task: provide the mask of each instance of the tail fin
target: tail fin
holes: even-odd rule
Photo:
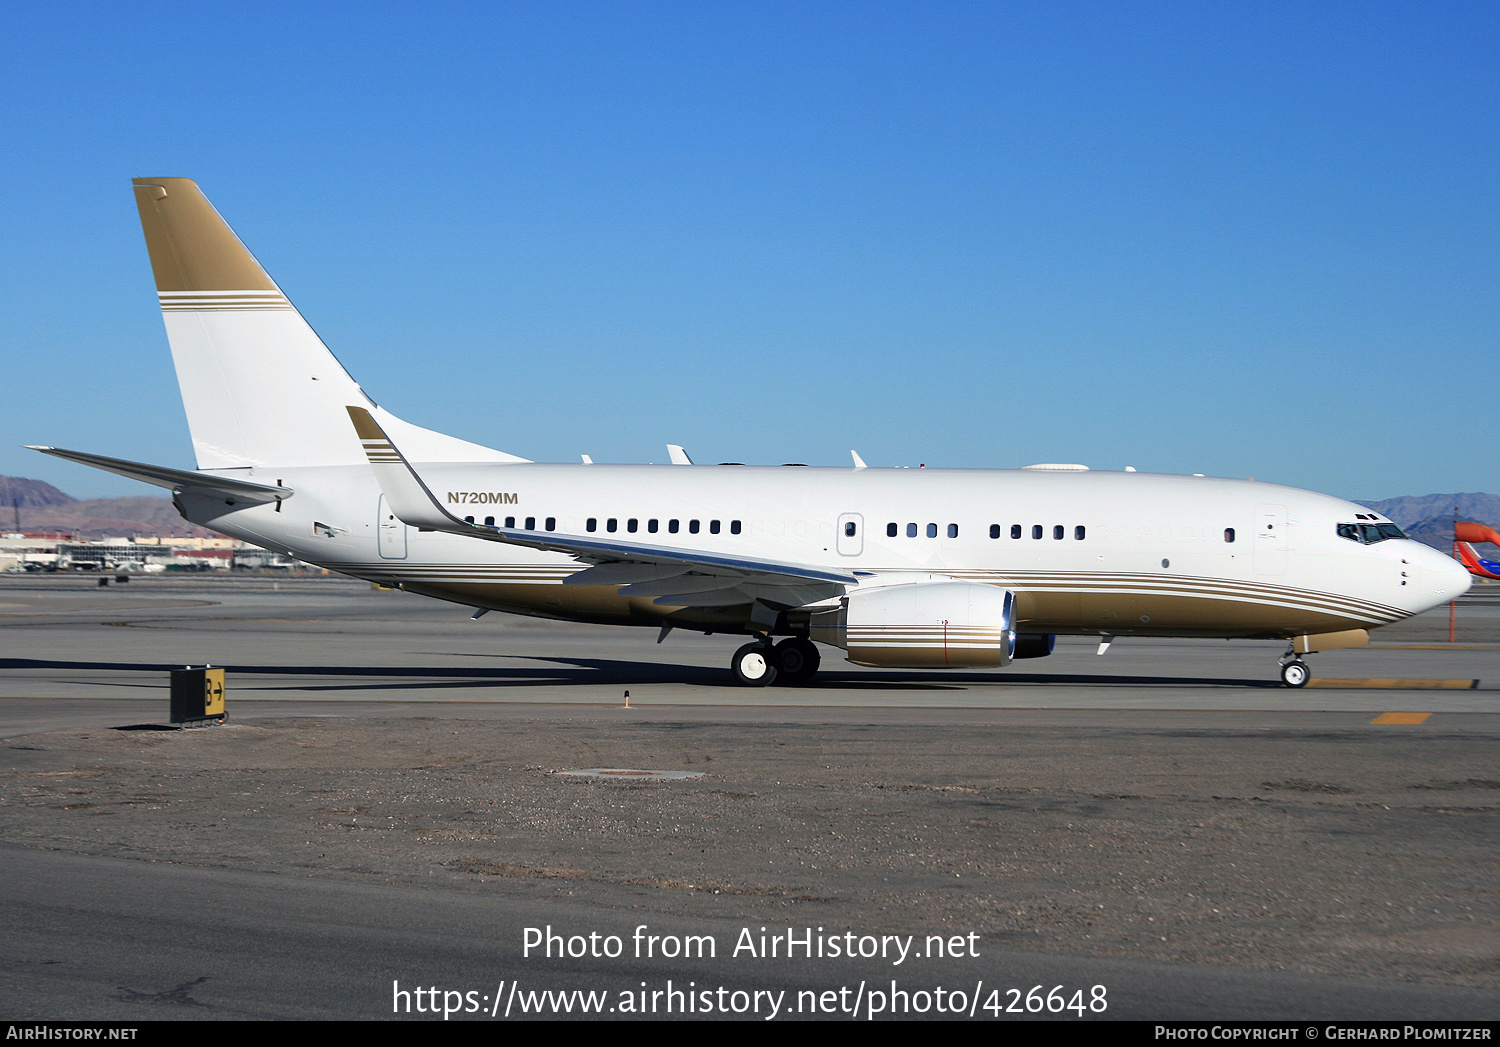
[[[1478,523],[1463,521],[1455,521],[1455,541],[1480,544],[1485,543],[1500,545],[1500,533],[1489,527]]]
[[[370,401],[192,181],[184,178],[135,178],[134,189],[199,468],[216,469],[255,466],[358,465],[367,461],[348,424],[347,404],[364,404],[415,460],[427,462],[520,462],[526,460],[402,422]]]
[[[1500,579],[1500,564],[1480,557],[1469,543],[1462,541],[1456,541],[1455,545],[1457,557],[1466,569],[1472,574],[1477,576],[1495,579]]]

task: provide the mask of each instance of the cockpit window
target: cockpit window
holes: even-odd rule
[[[1374,544],[1389,539],[1403,539],[1407,538],[1397,525],[1390,523],[1368,524],[1341,523],[1336,526],[1339,537],[1363,544]]]

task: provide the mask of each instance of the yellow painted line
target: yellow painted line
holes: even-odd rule
[[[1308,682],[1307,687],[1363,689],[1477,689],[1480,680],[1474,679],[1371,678],[1317,678]]]
[[[1402,713],[1392,712],[1382,714],[1370,722],[1371,724],[1388,725],[1413,725],[1423,723],[1432,714],[1428,713]]]

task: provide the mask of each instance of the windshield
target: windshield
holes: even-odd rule
[[[1407,538],[1397,525],[1390,523],[1367,524],[1341,523],[1336,526],[1339,537],[1364,544],[1372,544],[1389,539],[1402,539]]]

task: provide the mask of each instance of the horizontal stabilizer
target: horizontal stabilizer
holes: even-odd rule
[[[219,476],[213,474],[158,466],[47,446],[27,445],[30,449],[175,491],[205,493],[252,504],[264,503],[289,498],[294,494],[293,489],[281,486],[261,484]]]

